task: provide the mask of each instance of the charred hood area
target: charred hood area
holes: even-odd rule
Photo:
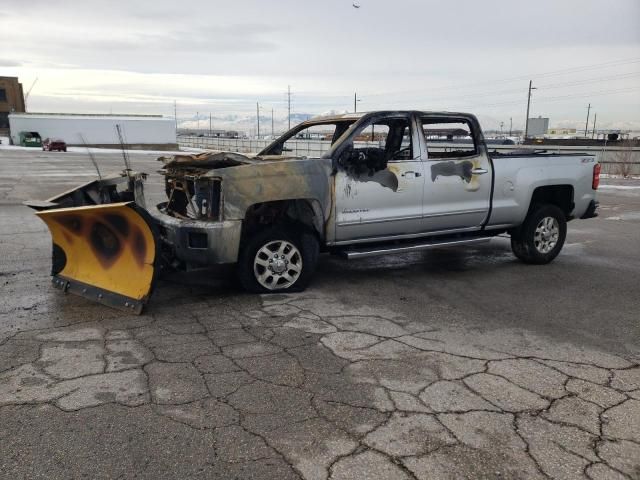
[[[187,155],[178,155],[158,158],[165,165],[160,172],[165,176],[165,190],[168,201],[157,206],[159,210],[168,215],[182,219],[219,220],[220,216],[221,190],[220,179],[209,174],[213,170],[256,163],[247,156],[230,152],[204,152],[199,154]]]

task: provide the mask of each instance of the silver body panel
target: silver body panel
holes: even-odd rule
[[[493,207],[488,225],[505,225],[516,226],[522,223],[528,211],[533,192],[536,188],[551,185],[568,185],[573,187],[573,201],[575,205],[571,215],[576,218],[583,217],[591,201],[597,198],[596,192],[592,188],[593,168],[595,164],[595,156],[555,155],[554,156],[518,157],[494,157],[493,161],[495,170],[495,182],[493,200]]]

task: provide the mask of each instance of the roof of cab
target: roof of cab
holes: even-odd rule
[[[317,116],[303,122],[301,124],[318,124],[335,122],[340,121],[355,121],[365,116],[383,114],[405,114],[454,116],[470,116],[470,114],[461,112],[435,111],[409,110],[381,110],[379,111],[357,112],[338,114]]]

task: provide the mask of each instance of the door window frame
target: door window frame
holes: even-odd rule
[[[358,121],[351,125],[350,129],[345,132],[346,138],[340,140],[333,145],[331,149],[324,156],[324,158],[331,158],[335,161],[344,151],[350,143],[353,144],[353,139],[370,125],[385,119],[407,119],[411,130],[412,140],[412,151],[413,155],[411,159],[398,159],[386,161],[389,163],[399,163],[417,161],[422,161],[422,147],[423,135],[419,132],[416,116],[411,112],[394,112],[392,113],[383,113],[371,114],[364,116]]]
[[[472,118],[462,115],[430,114],[418,114],[416,118],[417,130],[424,154],[422,157],[424,161],[428,161],[432,162],[439,161],[454,161],[466,159],[472,160],[480,157],[483,153],[483,143],[479,135],[476,124]],[[466,155],[454,157],[432,158],[429,156],[428,143],[424,130],[425,125],[422,121],[423,118],[438,119],[443,119],[447,121],[441,123],[465,123],[469,128],[471,137],[474,143],[475,151],[472,155]]]

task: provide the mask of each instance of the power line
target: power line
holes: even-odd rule
[[[576,86],[604,81],[630,78],[640,76],[640,72],[632,72],[628,73],[602,77],[593,78],[575,81],[552,84],[542,84],[540,88],[546,88],[544,89],[572,86]]]
[[[494,80],[490,80],[479,82],[442,87],[429,88],[429,92],[434,92],[448,90],[457,90],[472,87],[487,85],[491,85],[503,83],[510,83],[523,80],[542,78],[570,73],[581,73],[579,72],[609,67],[640,63],[640,59],[629,59],[613,61],[602,63],[569,68],[553,71]],[[397,95],[397,92],[381,92],[368,94],[366,96],[374,96]],[[424,89],[420,90],[408,91],[401,92],[404,94],[424,93]]]
[[[450,94],[444,95],[415,97],[410,100],[414,103],[433,98],[437,100],[450,99],[481,98],[485,97],[515,95],[521,95],[523,88],[514,88],[506,90],[496,90],[483,93],[473,94],[474,93],[460,95],[458,94]],[[640,76],[640,72],[634,72],[632,73],[594,78],[585,80],[552,84],[538,84],[540,89],[545,89],[545,90],[577,86],[619,79],[625,79]],[[396,102],[390,101],[382,104],[391,104]]]
[[[536,103],[546,103],[560,100],[578,98],[585,98],[594,96],[598,96],[621,93],[625,93],[638,90],[640,91],[640,87],[629,87],[631,88],[626,88],[610,90],[604,90],[589,92],[584,92],[577,94],[573,94],[549,97],[536,97]],[[522,100],[514,100],[516,101],[511,101],[495,103],[481,104],[469,104],[463,106],[465,107],[485,107],[502,106],[520,104]]]

